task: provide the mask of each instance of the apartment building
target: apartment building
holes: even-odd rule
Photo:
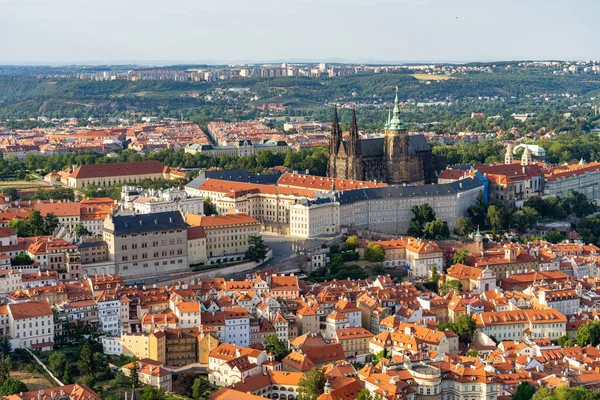
[[[113,216],[109,215],[105,221],[103,231],[103,240],[108,244],[108,259],[114,262],[116,273],[126,279],[148,277],[189,271],[187,253],[187,226],[180,212],[164,212],[162,213]]]
[[[210,383],[217,386],[227,386],[242,381],[247,377],[262,374],[262,370],[261,365],[267,361],[267,355],[265,351],[258,350],[222,343],[210,352],[208,366]]]
[[[499,340],[516,340],[520,341],[526,338],[534,339],[537,338],[547,338],[551,340],[556,340],[566,334],[566,317],[558,311],[550,308],[536,309],[488,312],[484,312],[475,316],[477,325],[477,329],[489,336],[493,336]]]
[[[260,222],[246,214],[240,213],[232,213],[225,215],[203,216],[190,214],[185,218],[190,225],[201,227],[206,237],[206,255],[208,264],[236,261],[241,261],[244,257],[246,250],[249,248],[248,237],[260,234],[261,229]]]
[[[9,328],[7,334],[18,341],[12,343],[17,348],[26,348],[44,351],[52,350],[54,345],[54,317],[53,312],[49,304],[45,301],[28,302],[11,304],[7,306]]]
[[[8,269],[2,269],[0,272],[0,296],[5,296],[19,289],[22,285],[21,272],[16,270]]]

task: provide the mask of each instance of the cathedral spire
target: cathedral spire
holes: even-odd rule
[[[330,138],[329,150],[331,154],[337,154],[342,142],[342,134],[338,119],[337,106],[334,106],[334,116]]]
[[[398,96],[398,87],[396,87],[396,94],[394,102],[394,106],[392,119],[390,121],[388,129],[393,130],[405,130],[407,129],[403,121],[401,121],[400,116],[400,112]]]
[[[355,110],[353,108],[352,115],[352,120],[350,128],[350,146],[349,153],[357,156],[361,156],[361,146],[359,133]]]

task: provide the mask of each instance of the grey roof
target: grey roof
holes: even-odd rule
[[[361,143],[362,157],[375,157],[380,156],[384,154],[384,138],[382,137],[380,138],[362,139]],[[409,135],[408,139],[409,141],[409,153],[414,154],[418,152],[430,151],[430,147],[425,138],[424,135]]]
[[[418,186],[391,186],[375,188],[369,188],[346,191],[337,194],[340,204],[350,204],[361,201],[383,199],[409,197],[442,196],[450,194],[454,194],[484,186],[482,182],[474,178],[469,178],[447,184],[420,185]]]
[[[148,214],[113,216],[112,218],[114,226],[114,234],[120,234],[147,231],[151,231],[171,229],[185,229],[189,226],[184,220],[180,212],[176,211],[169,212],[164,212]]]
[[[281,175],[275,174],[259,175],[255,175],[243,169],[236,169],[234,170],[226,170],[206,171],[204,174],[206,178],[224,180],[239,182],[251,183],[268,184],[275,184]]]
[[[251,183],[272,185],[276,184],[281,175],[277,174],[254,175],[243,169],[237,169],[233,170],[225,170],[205,171],[184,186],[196,189],[200,187],[205,180],[209,178],[212,179],[232,181],[236,182]]]
[[[108,244],[104,241],[95,241],[91,242],[82,242],[82,243],[78,245],[78,249],[88,248],[101,246],[105,246]]]

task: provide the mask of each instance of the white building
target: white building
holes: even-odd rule
[[[311,238],[326,235],[333,235],[340,232],[340,223],[339,202],[333,200],[329,198],[322,198],[311,201],[304,198],[298,203],[290,206],[289,231],[291,236],[306,238]]]
[[[13,292],[18,289],[22,287],[21,272],[10,269],[2,269],[0,272],[0,295],[6,295]]]
[[[261,365],[267,361],[267,353],[263,351],[222,343],[209,353],[209,361],[208,370],[209,382],[216,386],[226,386],[234,384],[243,380],[247,377],[262,374],[262,369]]]
[[[54,337],[54,319],[53,312],[49,304],[45,301],[34,301],[30,302],[10,304],[7,306],[9,327],[8,335],[14,339],[19,339],[16,342],[16,348],[27,348],[45,351],[52,350]]]
[[[174,188],[170,188],[162,190],[144,189],[138,187],[126,186],[122,186],[121,203],[124,208],[132,210],[137,213],[142,214],[148,214],[161,212],[180,211],[184,216],[188,214],[197,214],[202,215],[204,212],[204,199],[201,197],[191,197],[186,191]]]
[[[104,292],[96,299],[97,303],[99,324],[100,330],[110,336],[119,336],[121,333],[121,320],[120,316],[121,304],[120,299],[115,295],[110,295]]]
[[[123,354],[123,350],[122,343],[120,337],[116,337],[102,336],[101,341],[103,348],[103,353],[107,355],[119,355]]]

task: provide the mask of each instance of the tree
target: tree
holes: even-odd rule
[[[91,232],[82,224],[84,223],[78,223],[75,228],[75,232],[77,236],[81,237],[82,236],[87,236],[91,235]]]
[[[455,252],[452,257],[451,261],[451,265],[459,264],[463,264],[464,266],[467,262],[469,253],[465,248],[461,248]]]
[[[466,239],[470,233],[474,231],[474,225],[471,219],[464,217],[460,217],[457,221],[456,219],[454,232],[462,239],[460,240],[466,240]]]
[[[359,244],[359,240],[357,236],[355,235],[351,235],[353,236],[349,236],[346,240],[346,244],[354,248],[356,248]]]
[[[423,237],[426,224],[433,222],[436,220],[435,212],[429,204],[425,203],[421,205],[414,205],[411,209],[413,216],[410,223],[408,231],[408,235],[416,237]],[[429,236],[435,236],[436,230],[436,224],[431,225],[431,223],[428,228],[428,232]]]
[[[299,380],[298,385],[298,400],[314,400],[324,392],[324,386],[326,382],[325,374],[323,369],[319,367],[315,367],[307,372],[305,372]]]
[[[266,353],[273,353],[278,361],[280,361],[288,355],[289,351],[285,345],[285,344],[280,341],[274,333],[269,335],[265,336],[264,342]]]
[[[138,369],[138,362],[137,358],[134,357],[133,361],[132,362],[132,366],[130,369],[130,376],[129,374],[130,384],[132,388],[133,388],[137,387],[139,382]]]
[[[460,315],[456,321],[455,326],[456,324],[456,329],[455,333],[459,336],[459,342],[468,344],[471,343],[476,329],[476,323],[474,319],[469,315]]]
[[[440,294],[445,295],[452,292],[458,292],[458,293],[462,292],[463,288],[462,287],[462,283],[458,280],[447,280],[442,286],[440,289]]]
[[[448,238],[450,233],[446,222],[442,221],[440,218],[435,219],[437,220],[426,222],[423,227],[421,236],[426,239],[434,240],[438,240]]]
[[[467,213],[473,224],[477,226],[485,226],[488,208],[486,204],[486,199],[484,198],[483,191],[480,191],[476,199],[474,204],[467,209]]]
[[[30,265],[33,263],[33,259],[27,254],[24,252],[20,252],[13,260],[13,265]]]
[[[553,230],[548,231],[545,237],[546,242],[547,241],[555,244],[560,242],[565,239],[564,238],[563,234],[555,229],[551,229]]]
[[[577,332],[576,337],[576,341],[579,346],[582,347],[589,345],[596,347],[600,342],[600,321],[595,321],[593,322],[589,322],[584,325],[580,326]]]
[[[10,357],[8,356],[4,356],[0,361],[0,384],[5,382],[10,376],[10,370],[12,367],[12,362]]]
[[[439,280],[439,274],[437,270],[437,266],[435,265],[434,264],[431,268],[430,281],[437,284],[437,283]]]
[[[356,400],[373,400],[373,398],[368,389],[364,388],[365,389],[362,389],[358,396]]]
[[[506,221],[506,210],[504,206],[500,205],[492,205],[488,207],[488,211],[487,213],[489,222],[493,229],[494,233],[500,228],[505,225]]]
[[[197,375],[191,371],[186,371],[186,372],[178,376],[175,382],[174,388],[177,387],[176,393],[189,397],[192,397],[193,391],[193,386]]]
[[[5,196],[7,196],[13,201],[18,199],[19,198],[18,194],[18,190],[15,188],[3,188],[2,190],[2,194]]]
[[[472,348],[465,354],[469,357],[479,357],[479,354],[477,350],[473,348]]]
[[[48,359],[48,367],[52,373],[56,376],[60,376],[64,373],[65,367],[67,363],[66,359],[63,353],[59,352],[53,352]]]
[[[192,398],[196,400],[200,400],[201,399],[206,398],[206,393],[212,390],[212,387],[208,380],[202,377],[199,377],[195,379],[192,389]]]
[[[38,210],[32,210],[29,215],[27,219],[27,224],[29,225],[32,235],[36,236],[45,235],[45,223],[44,219],[41,215],[41,212]]]
[[[385,257],[385,249],[381,245],[374,243],[369,243],[365,250],[364,256],[365,260],[372,262],[380,262],[384,261]]]
[[[51,212],[49,212],[44,219],[44,234],[49,235],[51,235],[57,227],[59,223],[59,221],[55,214]]]
[[[12,345],[7,335],[0,335],[0,357],[4,357],[9,356],[12,351]]]
[[[94,374],[93,355],[92,350],[90,346],[89,342],[86,341],[82,347],[79,356],[78,363],[78,367],[80,371],[83,376],[90,376]]]
[[[15,218],[8,222],[7,226],[11,229],[20,237],[26,237],[31,236],[30,227],[26,220],[18,218]]]
[[[73,383],[72,372],[72,368],[70,364],[68,362],[65,366],[64,371],[62,375],[62,382],[66,384],[70,384]]]
[[[29,390],[27,386],[22,382],[18,380],[14,379],[6,379],[0,386],[0,396],[8,396],[19,393],[23,392],[28,392]]]
[[[513,400],[530,400],[534,395],[536,391],[535,387],[528,382],[526,381],[522,381],[517,387],[516,391],[515,392],[512,397]]]
[[[574,346],[574,342],[571,340],[566,336],[562,336],[557,340],[557,344],[562,347],[569,347]]]
[[[386,348],[375,354],[372,354],[371,359],[372,359],[372,363],[373,365],[377,365],[382,359],[387,358],[388,358],[388,353]]]
[[[205,197],[203,205],[204,215],[217,215],[218,213],[216,207],[212,201],[209,197]]]
[[[141,400],[163,400],[165,397],[164,392],[162,389],[158,389],[151,386],[145,386],[141,393]]]
[[[261,236],[257,235],[252,235],[248,237],[249,247],[245,253],[245,257],[250,260],[257,262],[261,262],[265,259],[267,252],[267,247],[264,242]]]

